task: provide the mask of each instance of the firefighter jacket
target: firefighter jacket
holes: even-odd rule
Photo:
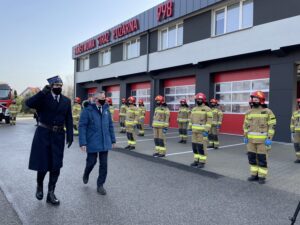
[[[223,114],[223,113],[220,109],[216,108],[212,108],[212,125],[215,126],[220,126],[222,124]]]
[[[113,105],[110,105],[109,108],[110,113],[112,118],[113,118],[115,109]]]
[[[207,106],[206,105],[202,105],[200,106],[196,106],[192,109],[190,118],[189,127],[194,132],[209,132],[211,128],[212,120],[212,113],[211,109]]]
[[[169,108],[166,106],[159,106],[155,108],[153,120],[152,127],[155,128],[167,128],[169,127],[169,123],[170,113]]]
[[[253,108],[246,112],[244,122],[243,128],[244,130],[244,136],[249,139],[250,144],[251,143],[264,143],[267,138],[271,140],[273,137],[275,133],[276,118],[272,111],[270,109],[266,108],[258,107],[260,108]]]
[[[146,110],[145,106],[140,106],[138,107],[139,119],[142,120],[145,118]]]
[[[120,108],[120,111],[119,116],[122,117],[126,117],[126,112],[128,108],[125,104],[122,104]]]
[[[295,111],[294,111],[291,118],[290,129],[292,133],[300,133],[300,109]]]
[[[129,106],[126,111],[126,115],[125,124],[127,126],[134,126],[138,123],[139,113],[137,107],[133,105],[129,105]]]
[[[72,108],[73,122],[78,124],[80,116],[81,110],[81,105],[77,103],[75,103]]]
[[[180,106],[178,113],[177,122],[180,123],[189,122],[190,115],[190,111],[188,107],[182,106]]]
[[[11,115],[16,115],[18,113],[19,109],[19,107],[15,104],[11,104],[8,109]]]

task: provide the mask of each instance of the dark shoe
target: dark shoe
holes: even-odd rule
[[[84,173],[83,178],[83,183],[86,184],[87,184],[89,180],[89,176]]]
[[[129,146],[131,147],[127,150],[134,150],[135,148],[135,146]]]
[[[192,167],[197,168],[199,163],[200,162],[195,161],[189,165]]]
[[[154,152],[153,157],[158,157],[159,153],[155,153]]]
[[[38,200],[42,200],[43,198],[43,186],[39,186],[38,184],[36,191],[36,197]]]
[[[293,162],[295,163],[300,163],[300,159],[298,159]]]
[[[266,178],[259,177],[258,179],[258,183],[261,184],[265,184],[266,180]]]
[[[182,140],[182,143],[185,144],[188,142],[186,140]]]
[[[258,179],[258,176],[255,176],[251,175],[250,178],[249,176],[247,180],[251,182],[256,181],[258,181],[259,177]]]
[[[205,163],[199,163],[197,167],[198,168],[204,168],[205,167]]]
[[[132,147],[129,145],[124,148],[125,149],[130,149]]]
[[[47,199],[46,202],[55,206],[59,205],[60,203],[60,202],[56,197],[54,193],[54,191],[49,191],[47,195]]]
[[[181,141],[178,141],[178,143],[183,143],[183,140],[179,140]]]
[[[106,195],[107,193],[103,186],[99,186],[98,188],[97,186],[97,192],[102,195]]]
[[[158,154],[157,158],[158,157],[162,158],[165,157],[165,154]]]
[[[215,146],[214,149],[218,149],[220,147]]]

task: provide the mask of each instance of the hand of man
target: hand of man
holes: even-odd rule
[[[50,85],[46,85],[42,90],[43,93],[46,94],[50,93],[51,89]]]
[[[116,143],[113,143],[112,146],[113,149],[116,148]]]
[[[87,151],[87,147],[85,146],[81,146],[80,148],[82,152],[86,152]]]
[[[67,146],[69,149],[72,144],[72,141],[69,141],[67,142]]]

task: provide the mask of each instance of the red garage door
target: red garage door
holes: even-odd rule
[[[119,110],[120,94],[120,86],[118,85],[113,85],[115,86],[110,86],[106,87],[106,96],[112,98],[113,105],[115,108],[115,112],[113,116],[114,121],[119,121]]]
[[[268,104],[269,96],[269,79],[270,75],[269,68],[254,68],[256,69],[251,69],[235,71],[220,73],[216,74],[214,78],[215,94],[215,98],[219,99],[220,103],[220,109],[224,112],[224,116],[223,123],[221,128],[221,132],[225,133],[236,134],[243,134],[243,128],[244,114],[249,108],[249,98],[250,94],[254,91],[260,90],[265,92]]]
[[[150,118],[150,95],[151,83],[149,82],[145,82],[141,83],[137,83],[131,84],[131,96],[132,96],[136,97],[136,101],[138,105],[139,98],[140,99],[142,99],[146,108],[145,124],[149,124]]]
[[[180,104],[180,99],[184,99],[183,98],[187,99],[189,105],[192,106],[194,105],[195,85],[195,76],[189,76],[191,77],[186,77],[167,80],[164,81],[164,94],[166,99],[166,103],[167,103],[170,110],[170,127],[178,127],[177,122],[177,117]]]

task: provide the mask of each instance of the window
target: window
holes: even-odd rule
[[[243,0],[239,2],[231,5],[229,5],[215,11],[214,12],[213,26],[214,26],[213,32],[215,33],[211,34],[216,36],[246,28],[254,26],[253,25],[253,0]]]
[[[150,88],[146,88],[148,89],[142,89],[132,90],[131,92],[131,96],[137,97],[136,98],[136,104],[138,104],[138,102],[141,98],[143,100],[145,108],[146,108],[146,111],[150,111]]]
[[[133,58],[140,56],[140,39],[135,39],[125,43],[125,56],[124,58],[125,60]]]
[[[183,24],[181,23],[162,29],[160,32],[159,39],[160,45],[159,43],[160,48],[158,49],[162,50],[179,46],[183,44]]]
[[[184,85],[186,86],[181,86],[167,87],[164,89],[165,95],[166,100],[165,100],[171,112],[172,111],[178,111],[180,106],[180,100],[184,98],[186,99],[189,106],[193,106],[194,105],[195,85]]]
[[[80,58],[80,69],[81,73],[83,71],[89,70],[89,56],[85,56],[85,57]]]
[[[258,79],[256,80],[246,80],[242,81],[224,82],[215,84],[215,98],[219,100],[221,110],[226,113],[242,114],[249,110],[249,104],[250,94],[255,91],[260,90],[264,92],[266,96],[266,101],[268,104],[269,98],[269,79]]]
[[[111,91],[106,93],[107,97],[109,97],[112,99],[113,107],[114,105],[115,109],[119,109],[120,93],[120,91]]]
[[[111,63],[111,51],[110,49],[106,49],[102,51],[99,54],[99,66],[103,66],[107,65]]]

